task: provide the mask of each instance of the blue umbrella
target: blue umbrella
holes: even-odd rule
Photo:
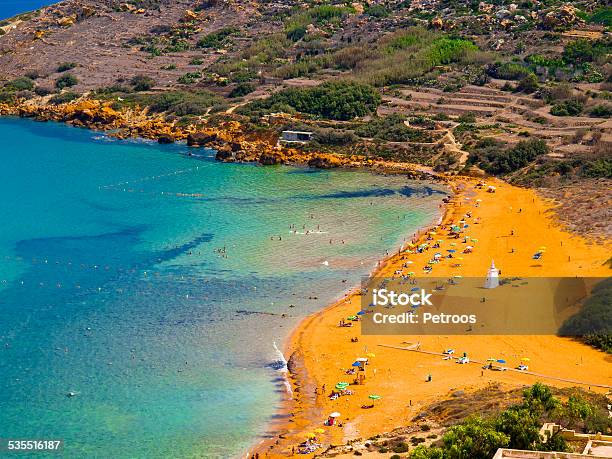
[[[351,365],[354,367],[359,367],[361,366],[361,362],[356,361]]]
[[[411,289],[412,292],[421,290],[417,287],[415,287]]]
[[[362,311],[357,312],[357,315],[362,315],[366,314],[366,312],[362,310]]]
[[[505,364],[506,362],[506,361],[502,359],[498,359],[497,361],[498,363]]]
[[[454,253],[457,251],[454,249],[448,249],[447,251],[450,253]]]

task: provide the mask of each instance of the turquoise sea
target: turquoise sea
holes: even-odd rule
[[[368,173],[216,163],[212,151],[137,141],[112,140],[102,134],[58,124],[0,118],[0,416],[0,438],[64,439],[66,447],[62,456],[78,458],[237,457],[262,436],[280,400],[282,358],[275,349],[301,317],[326,305],[360,280],[388,250],[396,250],[404,237],[438,217],[438,204],[447,191],[398,176],[388,177]]]
[[[18,14],[30,11],[55,3],[59,0],[0,0],[0,20],[12,17]]]

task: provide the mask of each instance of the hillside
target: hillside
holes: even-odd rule
[[[168,123],[195,130],[232,120],[240,123],[244,132],[255,132],[274,143],[283,129],[313,131],[314,138],[300,149],[421,164],[440,173],[493,174],[519,184],[541,187],[548,196],[559,200],[566,223],[576,231],[609,236],[609,206],[594,205],[584,194],[585,189],[609,204],[612,173],[612,115],[611,9],[596,1],[561,2],[554,0],[495,1],[429,0],[366,2],[171,0],[68,0],[0,23],[0,102],[7,104],[48,103],[60,106],[82,97],[104,100],[116,111],[145,109],[163,116]],[[236,154],[222,157],[231,161]]]

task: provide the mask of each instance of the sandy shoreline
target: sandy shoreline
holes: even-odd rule
[[[283,345],[285,355],[289,357],[294,398],[283,400],[281,410],[270,425],[269,438],[253,448],[262,457],[288,457],[309,432],[323,428],[325,432],[319,435],[320,443],[338,445],[352,439],[364,438],[407,425],[420,409],[434,401],[448,397],[452,389],[475,390],[496,382],[515,387],[540,381],[559,387],[569,387],[581,382],[603,385],[589,389],[606,393],[606,386],[612,386],[611,357],[573,340],[551,336],[361,336],[359,324],[351,328],[338,327],[339,320],[360,310],[360,297],[354,288],[345,298],[302,320]],[[391,277],[409,258],[414,264],[408,269],[416,272],[416,276],[483,276],[493,258],[505,276],[609,276],[612,271],[605,263],[612,253],[610,241],[599,245],[562,230],[551,212],[552,205],[536,195],[533,190],[517,188],[497,180],[487,180],[498,188],[495,194],[473,188],[477,180],[465,178],[449,184],[455,194],[445,208],[441,224],[456,223],[469,210],[473,215],[470,236],[478,240],[473,254],[463,255],[460,269],[447,264],[436,266],[432,274],[423,274],[422,267],[432,253],[394,255],[383,261],[372,275]],[[532,358],[531,368],[540,376],[510,372],[482,372],[480,365],[457,365],[435,356],[397,349],[417,342],[426,351],[439,352],[446,347],[454,347],[484,361],[491,353],[510,360],[522,355]],[[354,395],[331,400],[327,396],[337,381],[353,379],[343,373],[354,359],[367,352],[376,354],[371,360],[372,370],[365,385],[349,386]],[[343,427],[324,427],[323,422],[331,411],[340,411]],[[531,254],[540,246],[547,246],[548,250],[540,264],[532,263]],[[383,397],[374,409],[364,410],[361,406],[369,403],[368,394],[375,392]],[[433,374],[433,382],[425,383],[425,376]],[[423,229],[421,239],[429,229]],[[357,336],[360,342],[350,341]]]

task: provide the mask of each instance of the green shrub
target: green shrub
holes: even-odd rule
[[[235,98],[244,96],[254,91],[257,88],[254,84],[246,82],[241,82],[234,87],[229,94],[229,98]]]
[[[197,82],[202,76],[203,75],[199,72],[189,72],[179,77],[177,81],[182,84],[188,85]]]
[[[550,108],[550,113],[555,116],[575,116],[579,115],[582,111],[584,107],[584,103],[574,99],[570,99],[572,100],[567,100],[554,105]]]
[[[612,116],[612,105],[598,105],[591,109],[590,114],[591,116],[604,118],[608,118]]]
[[[538,79],[535,74],[531,73],[522,78],[519,82],[516,89],[520,92],[528,93],[532,93],[536,91],[539,87],[539,83]]]
[[[154,87],[156,83],[154,79],[148,76],[144,75],[135,75],[130,81],[132,86],[135,91],[145,91],[149,90]]]
[[[520,169],[524,167],[537,158],[548,153],[548,148],[545,142],[539,139],[532,139],[521,141],[512,148],[506,148],[503,143],[491,138],[486,138],[477,142],[468,160],[468,163],[477,165],[488,173],[496,175],[504,175]]]
[[[404,453],[409,451],[409,446],[407,443],[403,442],[400,442],[398,443],[392,447],[392,451],[396,453]]]
[[[78,80],[74,75],[70,74],[65,74],[57,79],[55,83],[56,87],[61,90],[65,88],[74,86],[78,84]]]
[[[216,32],[211,33],[203,37],[196,43],[199,48],[218,48],[227,42],[227,40],[229,37],[237,32],[237,29],[229,27],[220,30]]]
[[[520,80],[533,73],[528,68],[520,64],[515,63],[511,62],[506,63],[496,63],[487,67],[486,70],[487,73],[494,78],[502,79],[507,80]]]
[[[379,4],[368,7],[365,11],[365,15],[366,14],[373,17],[380,18],[388,17],[390,14],[390,10],[386,7],[383,5]]]
[[[612,7],[603,7],[597,10],[588,18],[588,22],[603,25],[607,27],[612,27]]]
[[[13,91],[32,90],[34,87],[34,81],[27,77],[19,77],[12,80],[5,85],[5,89],[6,88]]]
[[[54,104],[52,105],[57,105],[66,103],[71,102],[80,97],[80,94],[73,92],[67,91],[53,96],[49,99],[49,103]]]
[[[592,41],[584,39],[580,39],[569,43],[565,46],[563,54],[564,59],[569,63],[578,63],[591,62],[595,61],[611,52],[611,46],[609,41],[600,40],[596,41]]]
[[[329,119],[342,120],[348,120],[371,113],[377,108],[381,101],[380,96],[371,86],[352,82],[341,81],[339,82],[328,82],[312,88],[293,88],[282,90],[265,99],[254,101],[246,106],[239,109],[239,113],[281,111],[288,107],[296,111],[314,115]]]
[[[57,68],[57,72],[60,73],[73,69],[77,66],[77,64],[73,62],[63,62],[65,63],[60,63]]]
[[[355,129],[355,134],[361,137],[368,138],[373,138],[381,140],[401,142],[407,142],[409,141],[418,142],[416,141],[425,142],[430,140],[430,136],[425,131],[408,127],[405,123],[405,117],[395,114],[384,117],[376,117],[369,121],[361,125]]]

